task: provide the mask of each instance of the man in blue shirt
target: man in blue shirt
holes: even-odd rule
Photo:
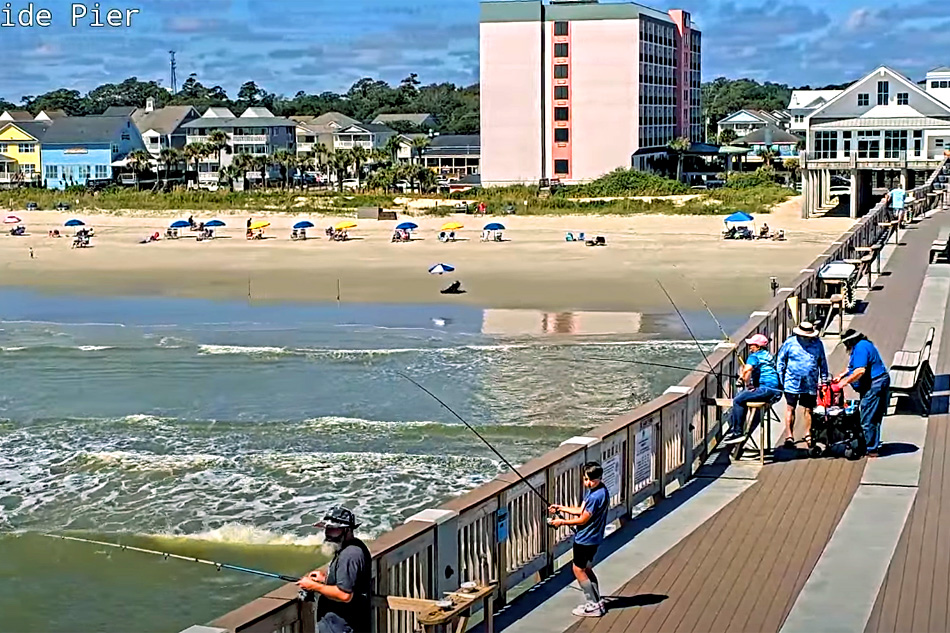
[[[801,406],[804,413],[805,434],[803,438],[810,448],[812,446],[811,429],[813,410],[817,403],[818,384],[827,380],[829,373],[826,357],[822,343],[818,337],[818,332],[812,323],[803,320],[793,331],[793,335],[784,342],[778,353],[776,361],[779,378],[782,384],[787,404],[785,421],[786,427],[786,436],[784,447],[790,449],[795,448],[794,429],[797,407]]]
[[[903,226],[904,212],[906,195],[906,191],[902,187],[898,186],[887,194],[887,200],[890,204],[891,209],[893,210],[896,218],[900,222],[899,226]]]
[[[848,369],[838,376],[836,381],[840,387],[851,384],[861,397],[859,406],[861,422],[865,437],[869,457],[877,457],[880,446],[880,427],[888,405],[890,381],[889,371],[875,346],[861,333],[853,329],[848,329],[841,336],[841,340],[850,354]]]
[[[780,384],[773,357],[767,349],[769,340],[764,334],[756,334],[745,341],[750,352],[739,378],[743,386],[752,385],[738,392],[733,399],[729,431],[723,439],[724,444],[740,443],[745,437],[744,421],[748,402],[762,402],[773,403],[778,401],[781,396]]]
[[[576,518],[556,518],[549,521],[550,525],[554,527],[565,525],[579,527],[574,535],[573,556],[573,572],[587,599],[586,603],[575,608],[572,612],[575,616],[586,617],[602,617],[605,613],[605,603],[600,593],[598,580],[593,571],[593,560],[599,546],[603,540],[610,500],[610,493],[602,482],[603,470],[598,462],[589,462],[584,466],[583,484],[586,489],[582,505],[577,507],[554,504],[549,507],[549,512],[572,515]]]

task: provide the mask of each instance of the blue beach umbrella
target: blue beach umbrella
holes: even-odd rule
[[[495,231],[498,230],[506,230],[503,224],[497,222],[493,222],[485,225],[483,230]]]
[[[218,219],[213,219],[205,223],[205,227],[215,228],[216,227],[223,227],[227,225],[224,222]]]
[[[725,218],[724,222],[729,223],[750,222],[754,220],[753,216],[747,213],[739,211],[730,215]]]
[[[446,272],[453,272],[455,269],[455,267],[448,264],[440,263],[429,268],[428,272],[431,274],[442,274]]]
[[[66,222],[65,222],[64,226],[68,227],[79,226],[84,226],[85,224],[84,222],[78,219],[71,219]]]
[[[407,221],[399,224],[395,228],[398,230],[413,230],[418,228],[418,225],[416,223]]]
[[[185,220],[177,220],[170,224],[170,228],[182,228],[189,227],[190,223]]]
[[[306,220],[302,220],[293,225],[293,229],[300,229],[313,228],[314,224],[310,221]]]

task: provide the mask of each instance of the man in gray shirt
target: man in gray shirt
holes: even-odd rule
[[[365,544],[354,535],[355,528],[359,526],[353,513],[345,508],[336,505],[328,511],[323,520],[313,525],[325,529],[325,542],[333,549],[334,555],[325,572],[315,569],[297,583],[302,589],[316,593],[318,597],[316,617],[318,633],[370,633],[372,612],[370,599],[372,591],[371,580],[371,556]]]

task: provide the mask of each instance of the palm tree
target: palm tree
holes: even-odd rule
[[[265,154],[263,155],[258,155],[254,157],[254,166],[260,170],[262,186],[266,190],[268,181],[267,178],[269,166],[273,163],[272,156]]]
[[[212,153],[218,153],[218,165],[219,171],[223,166],[223,156],[224,152],[228,147],[228,135],[222,130],[212,130],[208,136],[208,140],[207,144]]]
[[[369,160],[369,152],[362,146],[356,146],[350,150],[350,155],[351,161],[354,167],[355,174],[357,181],[357,187],[361,189],[362,179],[362,166]]]
[[[764,163],[766,167],[771,167],[773,162],[777,155],[776,151],[768,147],[764,147],[756,152],[757,155],[762,158]]]
[[[668,147],[677,156],[677,166],[676,179],[678,182],[682,182],[683,174],[683,161],[685,152],[689,150],[691,143],[689,139],[685,137],[680,137],[669,142]]]
[[[425,153],[431,145],[431,142],[429,138],[425,136],[414,138],[411,145],[412,152],[418,157],[420,164],[422,164],[422,159]]]
[[[415,176],[419,183],[419,193],[425,193],[431,190],[435,185],[437,181],[436,175],[432,170],[425,166],[419,165],[417,167]]]
[[[138,175],[151,167],[152,159],[151,155],[146,150],[138,149],[140,150],[135,150],[128,155],[128,166],[136,176],[136,180],[138,180]]]
[[[232,162],[231,176],[234,178],[241,178],[243,189],[247,189],[247,181],[246,176],[247,172],[255,168],[254,161],[254,157],[248,154],[237,154]]]
[[[204,143],[196,142],[198,143],[190,143],[185,146],[183,152],[186,162],[193,162],[196,174],[196,181],[199,168],[199,162],[202,157],[206,155],[207,147]]]
[[[722,145],[728,145],[737,139],[738,137],[737,133],[732,129],[727,128],[722,131],[718,136],[719,143]]]
[[[170,165],[173,164],[177,165],[181,160],[181,152],[174,148],[165,148],[160,151],[158,159],[160,164],[164,165],[165,177],[164,179],[167,184],[169,173]]]
[[[334,150],[327,155],[327,165],[330,171],[335,174],[340,193],[343,191],[343,181],[349,168],[352,163],[352,157],[349,151],[344,149]]]
[[[400,135],[395,134],[387,140],[383,150],[389,157],[391,163],[395,165],[398,160],[398,153],[402,145],[402,139]]]

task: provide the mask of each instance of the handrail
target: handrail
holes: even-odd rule
[[[617,470],[619,489],[611,499],[610,520],[635,514],[643,504],[659,502],[687,482],[714,447],[722,430],[707,397],[732,395],[733,383],[725,377],[738,373],[738,359],[747,353],[744,340],[756,332],[768,333],[773,354],[797,322],[787,307],[787,298],[812,296],[818,285],[818,271],[831,260],[850,258],[859,246],[871,245],[883,233],[879,223],[890,213],[883,199],[785,287],[730,337],[738,344],[721,346],[707,356],[716,377],[704,363],[665,394],[519,467],[519,473],[553,503],[576,505],[581,496],[581,466],[588,460],[599,460]],[[507,472],[432,511],[419,514],[372,542],[374,593],[433,599],[469,580],[498,582],[497,606],[505,603],[509,589],[533,577],[544,578],[556,572],[556,559],[570,548],[570,533],[564,528],[554,531],[544,525],[542,503],[517,476]],[[297,601],[295,585],[290,584],[229,613],[210,623],[234,632],[277,633],[313,630],[313,606]],[[408,633],[417,629],[412,612],[393,612],[377,608],[373,619],[378,633]],[[939,173],[950,172],[950,158],[946,159],[925,184],[912,190],[907,214],[912,219],[926,210],[930,200]]]

